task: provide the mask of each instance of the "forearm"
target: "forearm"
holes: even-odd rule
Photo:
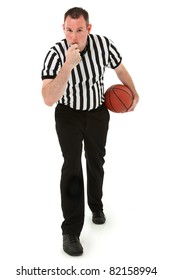
[[[138,94],[135,87],[134,83],[130,75],[123,65],[121,65],[119,69],[119,66],[116,71],[116,68],[115,70],[120,81],[129,88],[132,92],[134,96],[134,98],[139,98]]]
[[[139,96],[137,92],[133,81],[130,75],[126,69],[125,68],[123,64],[119,64],[121,65],[119,66],[115,69],[115,71],[120,81],[130,89],[133,94],[134,99],[133,100],[132,106],[130,107],[128,111],[132,111],[134,110],[136,106],[139,101]]]
[[[72,69],[69,65],[65,63],[60,70],[57,75],[55,79],[49,81],[44,84],[43,85],[42,90],[42,94],[44,101],[46,105],[51,106],[59,100],[63,95],[65,91],[70,75]]]
[[[72,70],[80,61],[81,60],[80,51],[77,44],[73,44],[73,45],[69,47],[66,53],[66,60],[62,67],[58,73],[55,79],[51,80],[44,80],[43,82],[42,93],[44,101],[48,106],[52,106],[55,103],[62,97],[65,92],[70,75]]]

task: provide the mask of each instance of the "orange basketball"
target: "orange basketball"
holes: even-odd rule
[[[106,90],[105,95],[105,102],[106,106],[110,111],[118,113],[122,113],[127,112],[130,107],[131,107],[133,100],[133,95],[129,88],[126,86],[122,84],[116,84],[118,85],[113,85]]]

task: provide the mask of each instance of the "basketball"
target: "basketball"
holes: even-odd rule
[[[105,95],[105,104],[108,109],[113,112],[119,113],[123,113],[129,111],[127,110],[131,107],[133,100],[133,95],[129,88],[126,86],[122,84],[115,84],[117,85],[113,85],[106,90]]]

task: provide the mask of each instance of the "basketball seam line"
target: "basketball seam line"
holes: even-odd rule
[[[127,111],[129,109],[119,97],[114,91],[113,92],[119,100],[124,106],[126,109]],[[130,96],[126,91],[123,90],[121,90],[125,92]],[[120,90],[120,89],[119,88],[119,90]]]

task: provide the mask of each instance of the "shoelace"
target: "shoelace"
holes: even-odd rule
[[[71,243],[77,243],[78,241],[76,236],[74,235],[68,235],[69,238]]]
[[[94,216],[97,217],[103,217],[103,213],[100,211],[98,211],[94,213]]]

